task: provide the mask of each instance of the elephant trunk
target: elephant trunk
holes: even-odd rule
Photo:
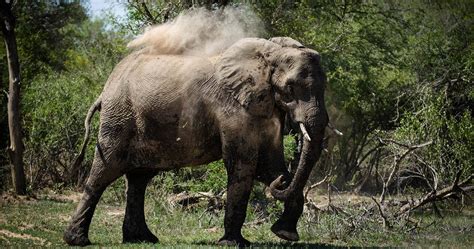
[[[300,122],[300,129],[304,138],[303,146],[300,158],[296,172],[291,182],[286,189],[279,189],[283,185],[283,176],[279,177],[270,184],[271,193],[276,199],[284,201],[292,198],[297,192],[302,192],[314,166],[321,154],[325,129],[327,125],[327,115],[325,111],[324,113],[316,116],[317,124],[308,126],[310,130],[307,130],[304,124]]]

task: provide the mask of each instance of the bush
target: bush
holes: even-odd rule
[[[422,92],[417,92],[423,94],[419,96],[420,106],[419,104],[420,111],[406,114],[402,120],[401,125],[394,134],[395,138],[408,144],[419,144],[428,141],[433,141],[433,144],[417,153],[419,158],[423,161],[414,162],[415,165],[422,163],[431,166],[436,173],[439,180],[439,184],[448,184],[452,182],[458,171],[462,171],[464,176],[472,173],[472,151],[474,151],[474,120],[469,111],[462,112],[457,116],[452,116],[448,115],[446,107],[448,106],[445,98],[429,91]],[[409,168],[413,169],[413,165]]]
[[[59,184],[69,184],[76,180],[70,178],[71,165],[82,144],[84,132],[84,118],[90,106],[98,96],[107,78],[113,67],[123,55],[125,50],[123,37],[117,36],[113,31],[105,30],[103,21],[87,21],[79,25],[69,25],[60,30],[69,37],[74,37],[75,47],[70,48],[67,52],[67,57],[64,63],[66,69],[58,72],[51,69],[46,69],[45,73],[37,76],[25,87],[22,102],[22,108],[24,116],[25,144],[25,169],[32,188],[48,186],[54,183]],[[91,164],[95,136],[91,134],[91,141],[83,165],[86,173]],[[98,127],[96,118],[93,123],[93,128]]]
[[[27,132],[25,142],[25,168],[29,177],[32,187],[37,187],[55,183],[69,183],[70,167],[82,141],[84,130],[83,126],[84,116],[89,107],[101,90],[102,84],[94,82],[81,74],[65,73],[61,74],[50,71],[48,76],[39,76],[24,92],[23,102],[24,118],[24,127]],[[83,165],[91,165],[90,157],[87,157]]]

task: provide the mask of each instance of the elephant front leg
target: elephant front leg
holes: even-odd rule
[[[283,239],[290,241],[299,241],[299,236],[297,230],[297,223],[303,212],[304,201],[303,192],[299,193],[292,199],[285,201],[284,207],[284,211],[280,218],[277,220],[271,228],[271,230],[274,234]]]
[[[146,172],[142,173],[126,173],[127,185],[127,200],[125,216],[122,228],[123,234],[123,242],[127,243],[144,242],[157,243],[158,239],[149,229],[145,221],[144,208],[144,198],[147,185],[154,175],[153,173]]]
[[[303,192],[302,192],[296,194],[295,197],[289,200],[285,201],[284,208],[284,212],[271,228],[271,231],[280,238],[291,241],[296,241],[300,239],[297,230],[297,223],[303,211],[304,201]],[[268,186],[278,177],[283,174],[284,178],[284,182],[287,184],[291,181],[291,177],[285,165],[282,146],[275,148],[270,148],[263,151],[267,152],[261,154],[259,160],[259,165],[257,171],[257,179]],[[282,186],[286,188],[286,185]]]
[[[224,158],[227,170],[228,179],[227,192],[227,200],[225,210],[224,226],[225,230],[225,234],[219,241],[219,245],[236,246],[247,246],[251,243],[242,236],[241,231],[245,219],[248,202],[252,187],[255,174],[256,162],[252,162],[251,160],[243,160],[239,158],[235,160],[233,156],[229,156],[228,158]]]

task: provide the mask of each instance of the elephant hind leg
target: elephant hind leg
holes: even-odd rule
[[[77,246],[83,246],[91,244],[88,238],[88,234],[89,228],[96,206],[99,201],[102,194],[109,185],[118,178],[123,175],[124,169],[124,162],[119,160],[120,155],[117,155],[118,151],[109,149],[109,150],[103,152],[101,147],[97,146],[94,159],[88,179],[85,185],[82,197],[73,216],[69,225],[65,231],[63,237],[64,240],[67,244]],[[104,154],[109,155],[106,166],[104,162],[106,161]]]
[[[148,172],[131,172],[126,174],[127,184],[127,199],[125,216],[122,228],[123,234],[123,242],[127,243],[144,242],[157,243],[158,239],[149,229],[145,221],[144,208],[144,203],[145,193],[148,182],[152,179],[155,174]]]

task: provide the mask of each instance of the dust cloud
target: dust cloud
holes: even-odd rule
[[[150,27],[140,36],[128,44],[128,47],[133,49],[142,48],[146,50],[146,52],[156,54],[181,54],[211,57],[219,54],[239,39],[247,37],[258,37],[264,34],[263,24],[259,19],[248,7],[242,6],[238,7],[227,7],[222,9],[211,11],[201,8],[189,10],[182,13],[173,20],[162,24]]]

